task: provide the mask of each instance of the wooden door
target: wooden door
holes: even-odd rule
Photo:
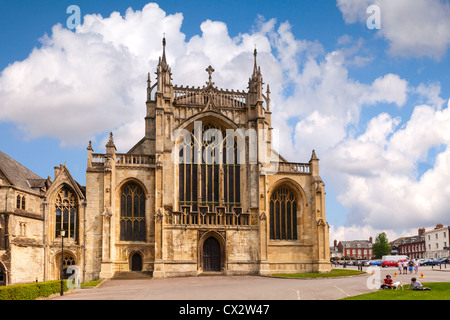
[[[132,266],[131,270],[134,271],[142,271],[142,258],[140,254],[136,253],[132,256]]]
[[[217,239],[213,237],[208,237],[210,238],[206,239],[203,245],[203,271],[221,271],[221,262],[220,245]]]

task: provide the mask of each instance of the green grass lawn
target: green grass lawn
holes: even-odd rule
[[[355,296],[342,299],[343,300],[450,300],[450,282],[437,282],[433,283],[422,283],[424,287],[429,287],[432,291],[420,291],[406,290],[410,284],[407,284],[404,286],[405,290],[381,290],[373,292],[366,294]]]
[[[92,281],[83,283],[79,286],[81,287],[94,287],[96,286],[104,280],[95,280],[97,281]]]
[[[363,272],[355,270],[343,269],[331,269],[333,270],[329,273],[311,273],[289,274],[274,274],[270,276],[275,277],[297,278],[319,278],[336,277],[349,276],[362,274],[366,274],[367,273],[363,271]]]

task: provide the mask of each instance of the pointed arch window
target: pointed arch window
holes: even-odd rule
[[[270,239],[275,240],[297,240],[297,201],[291,189],[285,186],[281,186],[272,193],[269,206],[270,212]]]
[[[72,238],[78,241],[78,204],[77,199],[75,194],[72,190],[67,187],[63,187],[58,193],[56,198],[55,209],[56,222],[55,227],[55,236],[58,237],[60,236],[60,231],[65,229],[65,238]]]
[[[226,142],[226,131],[211,123],[202,124],[201,130],[202,132],[201,141],[198,141],[194,131],[190,133],[190,137],[189,141],[182,140],[179,146],[179,155],[181,160],[179,164],[179,201],[180,207],[186,206],[190,206],[192,211],[199,211],[199,206],[208,206],[209,212],[213,212],[222,200],[224,205],[230,213],[233,207],[240,207],[241,203],[240,186],[241,182],[240,175],[240,151],[236,142],[229,145]],[[216,141],[215,133],[218,131],[222,134],[222,141]]]
[[[146,236],[145,205],[145,193],[139,185],[135,183],[127,183],[122,189],[121,195],[120,237],[120,241],[145,241]]]

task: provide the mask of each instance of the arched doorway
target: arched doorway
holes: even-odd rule
[[[61,263],[61,255],[59,255],[59,259],[57,261],[58,272],[57,279],[61,279],[61,266],[63,269],[62,275],[63,279],[69,279],[69,277],[73,275],[75,271],[71,268],[68,267],[72,266],[76,266],[76,261],[73,255],[69,253],[64,253],[63,261]]]
[[[6,272],[1,263],[0,264],[0,286],[6,286]]]
[[[221,271],[221,250],[219,241],[214,237],[211,236],[203,242],[203,271]]]
[[[131,271],[142,271],[142,256],[138,253],[134,253],[131,257]]]

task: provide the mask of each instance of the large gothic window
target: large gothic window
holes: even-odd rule
[[[183,139],[179,147],[179,155],[181,160],[179,166],[179,197],[180,209],[184,206],[190,206],[192,211],[198,211],[200,206],[208,206],[208,211],[213,212],[217,206],[219,206],[222,199],[227,211],[232,211],[232,207],[240,207],[240,176],[239,149],[236,143],[226,143],[226,131],[221,129],[217,126],[208,123],[201,126],[202,134],[200,140],[195,135],[194,130],[190,135],[190,139]],[[220,131],[221,141],[216,140],[216,136]]]
[[[272,193],[270,200],[270,239],[277,240],[297,240],[297,202],[293,192],[289,187],[281,186]]]
[[[65,237],[68,238],[78,239],[77,221],[78,217],[77,216],[78,206],[77,199],[75,194],[72,190],[67,187],[63,187],[58,193],[56,199],[55,207],[56,211],[56,215],[55,236],[58,237],[60,236],[60,231],[65,229]]]
[[[121,195],[120,224],[120,241],[145,241],[146,236],[145,209],[145,194],[140,186],[135,183],[127,183],[122,189]]]

